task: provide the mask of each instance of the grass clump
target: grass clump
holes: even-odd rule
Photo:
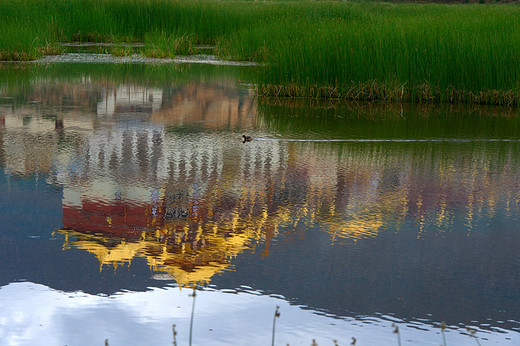
[[[159,58],[165,58],[174,57],[177,55],[187,55],[194,54],[195,50],[195,39],[194,35],[184,34],[181,35],[169,34],[163,32],[159,33],[145,34],[145,47],[143,51],[143,54],[150,57]]]
[[[0,36],[0,61],[4,61],[8,60],[15,61],[23,61],[37,59],[44,55],[58,53],[62,50],[53,41],[48,28],[41,30],[31,25],[20,20],[12,22],[9,26],[1,28],[2,32]]]

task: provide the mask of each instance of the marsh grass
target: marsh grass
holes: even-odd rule
[[[121,47],[107,49],[108,54],[127,55],[137,52],[152,57],[167,57],[194,53],[197,45],[213,45],[219,58],[260,62],[266,65],[255,77],[259,95],[289,97],[338,98],[362,100],[494,104],[516,106],[520,104],[520,7],[512,5],[478,5],[395,4],[366,2],[306,1],[236,1],[102,0],[3,0],[0,4],[0,60],[31,60],[53,52],[60,52],[55,42],[143,42],[146,46],[140,50]]]
[[[46,54],[60,53],[61,49],[53,40],[49,32],[44,30],[41,31],[21,21],[14,21],[8,26],[4,27],[0,25],[2,32],[0,35],[0,60],[23,61],[36,59]]]
[[[297,84],[293,82],[289,84],[259,84],[255,85],[256,93],[261,96],[277,98],[286,97],[299,98],[299,97],[319,99],[323,98],[362,101],[371,101],[429,103],[458,103],[471,104],[494,105],[513,107],[520,105],[520,90],[502,90],[498,89],[473,91],[465,88],[458,89],[452,86],[441,88],[428,82],[411,86],[406,83],[401,84],[394,82],[386,83],[375,80],[352,82],[344,85],[337,83],[331,85],[305,84]]]
[[[520,27],[518,7],[414,5],[369,4],[362,8],[352,5],[342,19],[326,18],[316,24],[308,20],[297,21],[279,30],[288,41],[272,41],[268,49],[269,67],[260,78],[259,92],[264,95],[296,97],[335,97],[349,99],[493,104],[518,105],[520,92],[520,70],[515,62],[520,53],[520,36],[506,27]]]
[[[398,325],[397,326],[395,323],[391,325],[394,327],[394,333],[397,334],[398,346],[401,346],[401,338]]]
[[[119,45],[121,46],[117,46],[111,47],[109,51],[111,55],[118,56],[130,56],[136,53],[138,53],[138,49],[135,48],[131,46],[123,45]]]
[[[151,33],[145,35],[145,47],[143,50],[143,54],[150,57],[161,58],[173,57],[177,55],[190,55],[195,53],[195,39],[194,35],[183,34],[181,35],[172,35],[162,32],[160,33]]]
[[[195,308],[196,296],[196,286],[193,287],[193,292],[191,296],[193,297],[192,305],[192,309],[190,321],[189,340],[189,345],[191,346],[192,344],[192,337],[193,325]]]
[[[447,346],[446,338],[444,330],[448,327],[447,326],[445,322],[442,322],[440,326],[443,342],[443,346]]]
[[[192,345],[192,329],[194,316],[194,312],[196,292],[196,287],[193,287],[193,293],[189,295],[193,297],[193,301],[191,317],[190,322],[189,345]],[[276,306],[273,318],[272,333],[272,341],[271,345],[274,346],[275,344],[276,325],[276,321],[281,315],[279,311],[280,307]],[[397,335],[397,345],[400,346],[402,345],[400,332],[398,324],[392,323],[393,333]],[[446,338],[444,332],[447,327],[446,322],[441,322],[440,327],[442,336],[443,346],[447,346]],[[478,345],[481,345],[476,335],[476,331],[474,329],[467,327],[468,334],[471,338],[475,338]],[[177,346],[177,335],[176,326],[174,323],[172,326],[173,346]],[[355,346],[357,343],[357,339],[353,336],[350,345]],[[318,346],[318,344],[314,338],[310,345],[313,346]],[[334,346],[339,346],[338,340],[333,339]],[[108,339],[105,339],[105,346],[109,345],[108,344]],[[289,343],[286,344],[289,346]]]
[[[272,335],[272,346],[276,345],[275,344],[275,335],[276,319],[280,317],[279,306],[276,306],[275,312],[273,318]]]
[[[466,329],[468,332],[471,338],[474,338],[478,346],[481,346],[481,344],[477,336],[476,335],[476,330],[470,327],[466,327]]]
[[[174,323],[172,326],[173,343],[174,346],[177,346],[176,336],[177,336],[176,326]]]

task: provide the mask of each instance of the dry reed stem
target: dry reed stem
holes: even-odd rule
[[[338,99],[354,101],[377,101],[400,102],[428,103],[470,104],[515,107],[520,106],[520,92],[512,90],[482,90],[477,92],[451,87],[444,89],[425,83],[412,87],[401,84],[392,86],[373,80],[345,86],[337,86],[301,85],[291,84],[287,85],[261,84],[256,86],[256,94],[262,97],[328,99]]]

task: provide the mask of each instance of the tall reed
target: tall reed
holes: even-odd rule
[[[350,18],[339,19],[325,19],[316,24],[308,20],[294,21],[289,25],[280,23],[275,31],[285,38],[266,42],[265,55],[270,63],[261,78],[263,86],[258,90],[264,94],[277,93],[281,96],[334,97],[353,99],[408,101],[461,102],[501,104],[518,104],[520,91],[520,68],[516,62],[520,56],[520,31],[507,29],[520,27],[520,8],[511,6],[497,7],[418,5],[367,5],[363,8],[353,5]],[[272,86],[284,86],[277,89]]]

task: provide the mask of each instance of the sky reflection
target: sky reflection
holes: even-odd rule
[[[178,345],[188,344],[191,311],[193,299],[191,290],[176,287],[154,288],[144,292],[121,292],[108,296],[99,296],[78,292],[73,293],[54,290],[43,285],[19,281],[0,288],[0,302],[11,302],[0,311],[0,339],[10,345],[32,345],[41,340],[50,345],[103,345],[106,338],[111,345],[136,344],[171,344],[173,340],[172,325],[176,326]],[[197,290],[193,328],[193,345],[265,345],[270,343],[272,335],[272,324],[275,307],[280,306],[280,316],[277,320],[275,337],[278,344],[311,345],[313,338],[320,345],[332,344],[335,339],[340,344],[349,344],[354,336],[359,343],[371,345],[382,344],[397,345],[397,335],[393,333],[392,323],[398,324],[403,344],[437,345],[442,342],[440,328],[417,322],[406,322],[391,316],[348,318],[339,318],[288,304],[285,300],[254,292],[247,293],[242,290],[227,293],[211,288]],[[520,340],[520,333],[495,329],[495,334],[477,329],[477,335],[484,344],[516,345]],[[468,335],[464,335],[464,328],[450,325],[445,333],[449,345],[474,345],[475,341]]]

